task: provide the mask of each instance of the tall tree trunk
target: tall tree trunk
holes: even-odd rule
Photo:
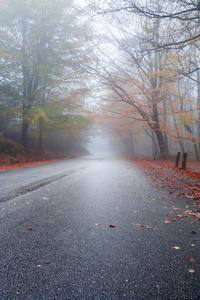
[[[164,116],[165,132],[166,132],[167,128],[167,111],[166,106],[166,102],[165,98],[163,102],[164,108]],[[166,147],[166,153],[169,158],[169,148],[168,141],[168,137],[167,133],[165,133],[164,136],[164,140]]]
[[[43,118],[44,117],[39,117],[39,136],[38,140],[37,149],[39,152],[43,152],[43,144],[44,130],[45,122]]]
[[[135,156],[134,155],[133,142],[132,132],[130,129],[129,134],[129,152],[131,157]]]
[[[43,137],[41,134],[38,139],[37,150],[39,152],[43,152],[44,151],[43,148]]]
[[[158,146],[157,140],[156,139],[155,134],[156,133],[152,132],[152,137],[151,135],[152,139],[152,147],[153,145],[152,149],[153,153],[152,154],[153,157],[159,156],[160,152]]]
[[[193,142],[195,155],[196,157],[196,161],[199,161],[198,146],[195,139],[193,140],[191,138],[192,143]],[[188,132],[192,135],[191,136],[193,135],[192,130],[189,125],[185,124],[184,125],[184,126],[187,131]]]
[[[174,121],[174,125],[175,125],[176,132],[178,139],[179,144],[182,152],[185,153],[184,145],[182,140],[182,136],[181,138],[179,130],[177,123],[177,122],[174,111],[173,105],[171,104],[172,113]]]
[[[198,144],[197,149],[198,147],[197,151],[198,149],[198,158],[200,161],[200,72],[198,69],[197,74],[197,106],[198,114],[197,129]]]
[[[22,127],[21,143],[25,148],[27,151],[28,145],[27,140],[28,124],[25,120],[23,120]]]
[[[160,153],[160,157],[162,158],[166,158],[167,156],[167,151],[166,146],[163,135],[162,131],[161,131],[159,122],[158,113],[157,105],[155,102],[153,105],[153,114],[152,118],[154,122],[153,129],[155,133],[158,142]]]
[[[160,157],[162,158],[166,158],[167,156],[167,151],[163,135],[161,131],[159,130],[161,129],[157,129],[156,131],[155,129],[155,134],[157,138],[158,143],[160,152]]]

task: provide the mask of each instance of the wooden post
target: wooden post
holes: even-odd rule
[[[180,157],[180,152],[177,152],[176,160],[175,163],[175,167],[178,168]]]
[[[183,156],[182,165],[182,169],[185,170],[186,170],[186,165],[187,157],[187,153],[184,153]]]

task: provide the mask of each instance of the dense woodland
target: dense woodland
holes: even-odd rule
[[[187,152],[192,159],[200,160],[200,0],[194,0],[144,0],[73,1],[65,0],[2,0],[0,6],[0,131],[4,136],[20,142],[26,149],[34,148],[40,151],[46,150],[63,151],[78,143],[87,143],[92,132],[92,126],[98,123],[115,144],[122,145],[125,153],[132,156],[158,157],[165,158],[175,155],[177,151]]]

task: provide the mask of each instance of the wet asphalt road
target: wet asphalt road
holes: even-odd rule
[[[21,169],[5,171],[0,173],[1,229],[1,290],[0,299],[64,299],[91,300],[102,299],[113,300],[132,299],[136,300],[145,299],[200,299],[200,238],[199,221],[191,225],[190,220],[178,218],[176,222],[166,224],[163,219],[169,211],[174,212],[174,207],[186,209],[186,203],[183,199],[171,198],[170,193],[167,198],[162,198],[162,190],[158,191],[140,171],[136,166],[125,160],[115,157],[99,155],[85,157]],[[158,229],[150,229],[135,224],[140,224]],[[195,262],[190,262],[189,257],[195,258]],[[117,226],[113,228],[109,227],[110,223]],[[187,205],[192,207],[192,200]],[[173,249],[174,245],[181,249]],[[196,273],[190,273],[191,268]]]

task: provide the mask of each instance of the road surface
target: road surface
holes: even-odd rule
[[[99,299],[116,300],[131,299],[136,300],[145,299],[200,299],[200,255],[199,246],[200,234],[198,221],[191,224],[187,218],[177,218],[177,221],[167,224],[163,221],[167,214],[172,218],[176,216],[175,208],[186,209],[186,205],[192,205],[192,199],[189,204],[182,199],[167,197],[162,198],[162,190],[158,190],[138,168],[130,162],[117,157],[99,155],[79,158],[19,169],[5,171],[0,173],[1,229],[1,290],[0,299],[16,299],[23,300],[32,299],[95,300]],[[173,212],[172,217],[167,212]],[[194,258],[194,263],[188,260]]]

